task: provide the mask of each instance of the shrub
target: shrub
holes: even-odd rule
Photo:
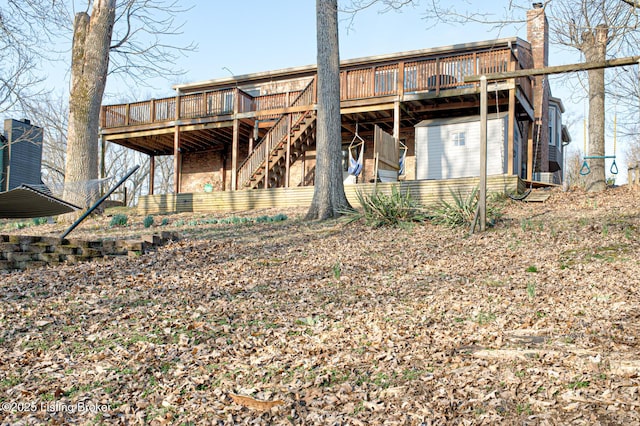
[[[388,226],[402,226],[414,222],[422,222],[428,219],[428,217],[421,205],[412,199],[409,190],[403,194],[394,186],[390,196],[378,191],[368,194],[364,194],[360,191],[357,192],[358,201],[362,208],[362,211],[354,210],[350,210],[343,212],[348,223],[356,221],[363,220],[367,226],[375,227]]]
[[[126,226],[128,219],[127,215],[123,214],[116,214],[111,218],[110,225],[111,227],[118,226]]]
[[[145,228],[148,228],[152,226],[154,222],[154,219],[152,215],[147,215],[144,219],[143,224]]]
[[[446,225],[451,227],[464,226],[470,225],[474,219],[478,204],[478,189],[477,187],[465,197],[460,192],[456,193],[450,191],[453,198],[453,202],[448,202],[443,199],[433,213],[433,222],[439,224]],[[502,215],[501,209],[490,198],[487,203],[487,208],[486,212],[488,224],[493,225]]]
[[[269,217],[269,221],[276,222],[280,221],[284,221],[288,219],[287,215],[282,213],[281,213],[276,215],[275,215],[270,218]]]
[[[33,224],[37,226],[46,224],[48,221],[49,220],[45,217],[40,217],[36,218],[32,218]]]
[[[259,216],[254,219],[255,223],[264,223],[269,221],[269,216],[265,215],[261,216]]]
[[[160,226],[165,226],[169,224],[169,219],[167,218],[163,218],[160,224]]]

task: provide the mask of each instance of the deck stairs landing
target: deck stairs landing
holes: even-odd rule
[[[279,118],[241,165],[238,170],[238,189],[252,189],[284,186],[284,181],[286,177],[287,157],[289,161],[289,165],[293,164],[307,149],[315,143],[316,113],[312,108],[301,112],[292,112],[283,114]],[[292,103],[292,108],[301,105],[313,105],[315,78],[309,84]]]

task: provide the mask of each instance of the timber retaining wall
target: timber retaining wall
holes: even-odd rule
[[[162,194],[141,196],[138,203],[139,214],[155,214],[201,212],[228,212],[270,208],[308,207],[313,199],[314,186],[306,187],[278,188],[232,191],[200,192],[196,193]],[[443,200],[453,201],[453,194],[466,195],[478,187],[479,178],[459,178],[444,180],[416,180],[388,183],[345,185],[345,193],[352,206],[358,206],[357,191],[367,194],[377,190],[390,195],[394,187],[404,193],[408,191],[414,200],[426,206],[433,205]],[[522,193],[525,188],[523,181],[514,175],[495,175],[487,177],[487,193]]]

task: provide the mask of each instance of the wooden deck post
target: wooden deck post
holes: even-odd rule
[[[486,207],[487,185],[487,80],[485,76],[482,76],[480,83],[481,90],[480,97],[480,113],[481,117],[480,142],[480,180],[479,187],[478,216],[480,223],[480,231],[486,231]]]
[[[285,188],[289,188],[290,184],[290,170],[291,150],[291,146],[292,138],[291,134],[292,130],[292,114],[288,114],[288,123],[287,146],[286,153],[285,176]]]
[[[398,65],[397,87],[397,95],[399,100],[403,102],[404,94],[404,78],[405,70],[404,65],[405,65],[404,61],[400,61]]]
[[[530,125],[529,130],[527,150],[527,180],[531,182],[533,179],[533,168],[534,146],[534,141],[533,141],[535,130],[535,119]]]
[[[238,157],[239,135],[239,120],[236,118],[234,118],[233,123],[232,149],[231,170],[231,190],[237,190],[237,177]]]
[[[396,145],[398,145],[398,141],[400,137],[400,119],[401,117],[400,102],[401,101],[398,100],[394,101],[394,117],[393,132],[393,136],[396,140]]]
[[[306,172],[306,152],[304,149],[302,152],[301,175],[301,182],[300,186],[306,186],[306,180],[305,182]]]
[[[239,119],[237,118],[239,103],[239,90],[237,87],[234,92],[234,102],[233,113],[234,117],[233,122],[232,148],[231,171],[231,190],[237,190],[237,179],[239,136]]]
[[[149,195],[153,195],[154,193],[155,170],[155,157],[152,153],[150,156],[150,161],[149,182]]]
[[[265,161],[264,183],[264,189],[267,189],[269,186],[269,178],[270,160],[271,154],[269,150],[272,145],[273,134],[269,133],[269,137],[268,141],[264,141],[269,143],[265,147],[266,156]]]
[[[174,191],[176,194],[180,193],[181,172],[181,168],[180,166],[181,162],[180,141],[180,127],[176,125],[174,128]]]
[[[515,88],[511,88],[513,89],[509,89],[508,110],[508,122],[507,145],[507,174],[514,174],[514,150],[515,128],[516,124],[515,117],[515,110],[516,106],[515,97]]]
[[[149,115],[150,113],[149,122],[153,123],[154,121],[155,123],[156,110],[155,99],[151,99],[150,102],[150,108]]]
[[[181,104],[180,91],[178,90],[176,94],[175,101],[175,120],[176,124],[174,128],[174,190],[175,194],[180,193],[181,171],[181,166],[180,139],[180,132],[179,121],[181,114]]]

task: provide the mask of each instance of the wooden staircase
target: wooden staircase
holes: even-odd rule
[[[240,166],[238,170],[238,189],[251,189],[284,186],[287,168],[296,161],[309,147],[315,143],[316,114],[315,110],[309,107],[314,104],[315,90],[315,78],[309,84],[291,104],[291,108],[303,106],[310,108],[297,112],[286,113],[282,115]],[[290,160],[287,166],[287,158]]]

